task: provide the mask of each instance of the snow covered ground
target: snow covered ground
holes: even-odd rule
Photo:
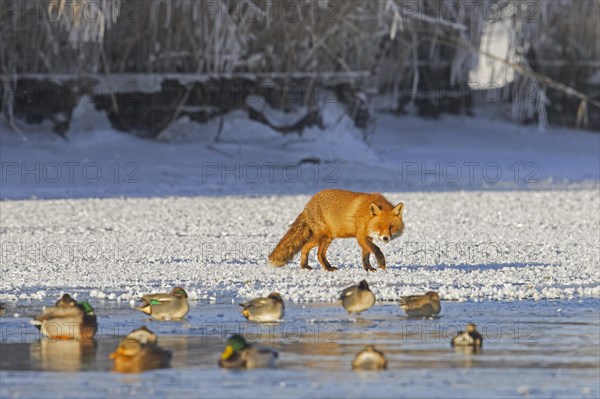
[[[367,277],[379,300],[397,300],[400,296],[434,289],[446,300],[485,299],[538,299],[592,297],[600,296],[598,227],[600,222],[598,190],[573,191],[538,191],[391,193],[387,196],[393,202],[406,203],[405,232],[400,238],[381,247],[387,258],[388,270],[367,274],[361,267],[359,246],[351,239],[334,241],[328,252],[329,262],[341,269],[333,274],[318,268],[312,271],[300,270],[297,260],[281,269],[267,266],[266,258],[289,224],[302,209],[309,196],[117,198],[103,199],[6,201],[0,203],[2,215],[2,280],[0,284],[0,300],[37,299],[75,289],[92,297],[129,301],[144,292],[169,289],[175,285],[185,286],[193,299],[237,300],[278,291],[289,301],[334,301],[343,287]]]

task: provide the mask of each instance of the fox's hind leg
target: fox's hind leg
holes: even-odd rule
[[[326,257],[326,253],[329,246],[332,240],[328,236],[324,236],[320,238],[318,250],[318,259],[325,271],[334,271],[338,269],[331,266]]]
[[[310,251],[316,246],[318,245],[318,241],[312,238],[301,248],[300,267],[303,269],[307,269],[309,270],[313,268],[308,265],[308,259]]]

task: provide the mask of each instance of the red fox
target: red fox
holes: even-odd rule
[[[331,266],[326,257],[327,250],[333,238],[346,238],[355,237],[362,250],[363,268],[368,271],[376,271],[371,265],[369,260],[370,254],[374,253],[379,269],[386,269],[385,259],[381,250],[372,242],[375,238],[387,243],[400,235],[404,227],[402,219],[403,202],[394,206],[379,193],[363,193],[332,189],[319,191],[309,200],[304,209],[296,219],[270,255],[269,260],[273,266],[282,266],[289,262],[297,252],[301,250],[300,267],[304,269],[312,269],[308,264],[308,256],[311,249],[318,245],[318,261],[326,271],[338,270]]]

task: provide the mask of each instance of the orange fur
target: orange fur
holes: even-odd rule
[[[275,266],[282,266],[290,261],[297,252],[301,251],[300,267],[310,269],[308,262],[308,254],[312,248],[318,246],[318,258],[319,262],[325,270],[335,270],[326,259],[326,251],[332,240],[336,238],[356,238],[362,250],[363,267],[367,270],[374,271],[370,264],[369,259],[371,253],[375,255],[379,268],[385,269],[385,259],[380,249],[373,242],[374,237],[388,242],[402,233],[404,227],[402,217],[403,203],[394,206],[379,193],[364,193],[333,189],[320,191],[311,198],[300,215],[296,219],[269,257],[270,263]]]

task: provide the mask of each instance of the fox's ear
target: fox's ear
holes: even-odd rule
[[[374,203],[371,203],[370,206],[370,210],[371,216],[375,216],[379,214],[382,210],[381,207],[380,207]]]
[[[398,204],[393,208],[393,214],[397,216],[401,216],[403,209],[404,205],[402,202]]]

